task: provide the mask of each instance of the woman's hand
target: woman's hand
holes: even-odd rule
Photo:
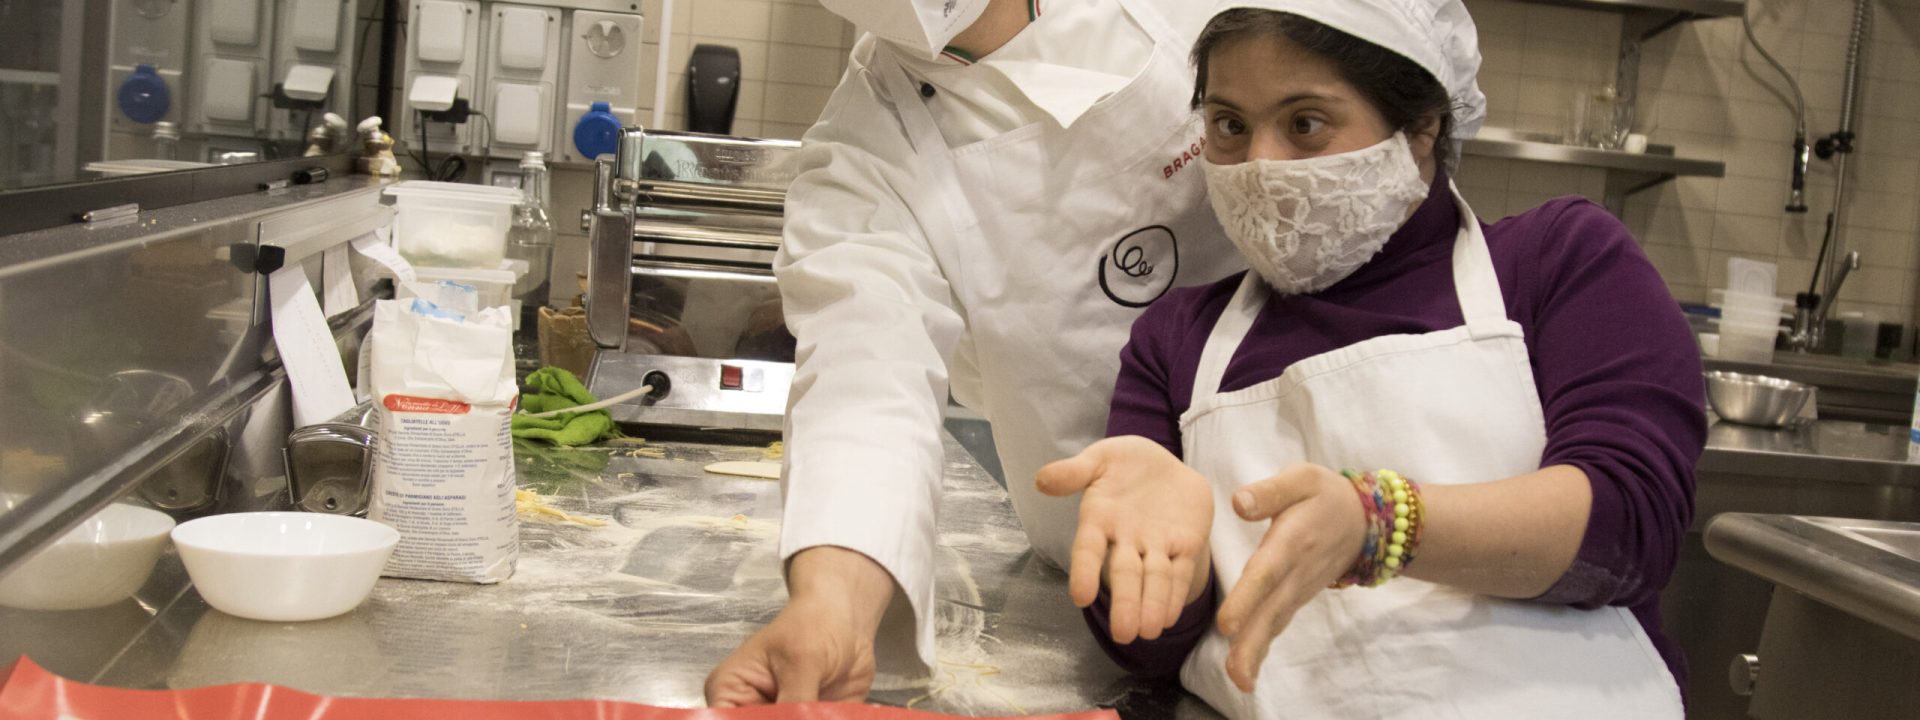
[[[1336,472],[1320,466],[1302,464],[1238,490],[1232,500],[1235,511],[1244,521],[1272,521],[1236,585],[1228,594],[1216,618],[1219,630],[1231,640],[1227,668],[1230,679],[1244,692],[1250,692],[1273,639],[1285,629],[1296,612],[1323,589],[1339,580],[1355,563],[1364,544],[1367,528],[1366,516],[1351,481]]]
[[[1043,493],[1058,497],[1083,492],[1070,569],[1070,591],[1075,604],[1084,609],[1095,601],[1103,573],[1111,596],[1110,631],[1114,642],[1127,645],[1137,638],[1153,640],[1175,624],[1184,608],[1203,592],[1210,577],[1208,539],[1214,515],[1210,483],[1153,441],[1130,435],[1098,441],[1075,457],[1047,465],[1037,473],[1036,484]]]

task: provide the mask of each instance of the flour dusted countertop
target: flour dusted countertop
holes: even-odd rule
[[[267,682],[328,695],[532,700],[609,699],[672,706],[700,706],[706,673],[785,604],[777,551],[781,506],[778,482],[703,472],[713,462],[762,460],[762,446],[696,435],[674,442],[653,438],[638,453],[630,446],[521,453],[519,486],[540,494],[544,503],[587,524],[522,513],[522,554],[514,577],[495,586],[383,578],[367,603],[346,616],[310,623],[258,623],[213,612],[185,583],[176,558],[166,558],[139,602],[35,624],[46,632],[0,641],[0,651],[28,654],[67,678],[123,687],[182,688],[237,682]],[[1115,707],[1128,718],[1218,717],[1172,684],[1142,685],[1127,678],[1100,652],[1066,593],[1064,573],[1045,566],[1030,552],[1006,494],[956,442],[948,438],[939,570],[940,665],[929,678],[882,673],[871,701],[953,714],[1001,716]]]

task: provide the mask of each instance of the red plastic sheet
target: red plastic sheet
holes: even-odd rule
[[[0,720],[386,720],[394,718],[428,720],[948,720],[950,716],[916,711],[845,703],[821,703],[721,710],[661,708],[636,704],[601,701],[563,701],[543,702],[330,698],[270,685],[242,684],[169,691],[135,690],[97,686],[65,680],[23,657],[0,675]],[[1113,711],[1091,711],[1065,715],[1038,716],[1033,720],[1119,720]]]

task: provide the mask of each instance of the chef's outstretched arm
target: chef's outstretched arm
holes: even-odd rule
[[[797,553],[788,567],[790,603],[767,627],[757,632],[711,673],[704,688],[709,707],[721,708],[809,701],[858,701],[865,698],[875,676],[874,638],[895,588],[890,574],[867,556],[843,548],[821,546]]]
[[[948,363],[964,327],[921,222],[903,198],[915,196],[920,179],[910,146],[857,59],[800,151],[802,171],[788,191],[784,244],[774,265],[788,327],[796,338],[796,367],[787,422],[781,554],[788,563],[789,606],[715,670],[707,685],[709,702],[721,706],[797,700],[863,698],[870,686],[876,659],[876,632],[901,643],[880,643],[882,664],[890,644],[917,645],[918,662],[930,663],[933,647],[932,602],[937,510],[944,457],[940,431],[948,390]]]

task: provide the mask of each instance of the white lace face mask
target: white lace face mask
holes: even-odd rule
[[[1404,133],[1397,133],[1382,143],[1357,151],[1297,160],[1253,160],[1229,166],[1202,161],[1213,209],[1229,237],[1259,274],[1280,294],[1305,294],[1321,291],[1345,279],[1376,255],[1428,194],[1430,185],[1423,180]]]

